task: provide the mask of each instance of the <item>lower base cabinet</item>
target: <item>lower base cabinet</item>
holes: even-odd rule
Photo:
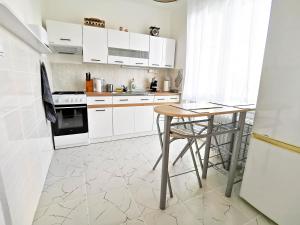
[[[135,107],[117,107],[113,108],[113,131],[114,135],[121,135],[134,133],[134,117]]]
[[[173,96],[135,96],[125,96],[107,97],[88,97],[88,105],[92,107],[100,107],[98,108],[88,108],[88,115],[89,135],[90,139],[98,139],[116,136],[121,136],[125,135],[131,136],[137,134],[153,133],[157,133],[157,123],[156,125],[157,114],[154,110],[155,106],[146,104],[147,103],[156,103],[160,104],[164,103],[168,104],[172,102],[179,102],[179,98],[178,94]],[[162,132],[164,129],[164,116],[160,115],[160,126]],[[108,104],[112,104],[113,108],[101,108],[101,105],[106,105]],[[125,106],[128,104],[132,104],[135,106]],[[134,104],[141,104],[137,106]]]
[[[135,107],[135,117],[134,115],[135,121],[135,132],[145,132],[152,131],[153,129],[153,106],[137,106],[139,107]]]
[[[92,139],[102,138],[105,137],[109,137],[113,135],[113,129],[112,112],[112,108],[90,108],[92,109],[88,109],[88,119],[89,133],[89,137]]]

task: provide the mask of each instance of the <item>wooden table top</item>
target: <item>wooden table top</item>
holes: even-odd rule
[[[157,106],[154,109],[156,113],[163,115],[171,116],[176,117],[204,117],[214,115],[231,114],[233,113],[244,112],[252,110],[250,107],[241,108],[235,107],[218,105],[211,103],[188,103],[184,104],[171,104],[167,105]]]

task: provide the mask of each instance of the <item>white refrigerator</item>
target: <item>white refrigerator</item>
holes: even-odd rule
[[[300,109],[300,0],[273,0],[269,27],[264,59],[255,120],[253,130],[256,136],[251,138],[248,156],[240,194],[243,198],[260,211],[275,222],[281,225],[300,225]]]

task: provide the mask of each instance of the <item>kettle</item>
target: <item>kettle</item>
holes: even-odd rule
[[[93,81],[94,87],[94,91],[97,92],[104,92],[105,90],[105,80],[102,78],[94,78],[94,83]]]

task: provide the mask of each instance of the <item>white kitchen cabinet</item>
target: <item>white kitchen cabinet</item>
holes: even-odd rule
[[[134,133],[134,122],[135,118],[134,117],[135,107],[114,107],[113,110],[113,131],[114,135],[122,135]]]
[[[164,38],[163,44],[162,57],[162,62],[161,66],[163,67],[170,68],[174,68],[175,53],[175,49],[176,41],[173,39]]]
[[[160,37],[158,37],[150,36],[150,43],[149,60],[149,66],[152,67],[161,67],[162,63],[163,52],[164,39]]]
[[[107,29],[95,27],[87,26],[83,26],[83,62],[96,63],[107,63],[108,48],[107,45]]]
[[[130,33],[130,50],[132,50],[135,52],[131,52],[130,61],[129,65],[133,66],[137,66],[148,67],[149,61],[149,41],[150,37],[149,35],[134,33]]]
[[[51,20],[47,20],[46,23],[47,30],[49,42],[50,45],[74,46],[82,46],[82,26],[79,24],[75,24],[56,21]]]
[[[112,112],[112,108],[89,108],[88,111],[88,116],[89,136],[92,140],[93,139],[108,137],[112,136],[113,134],[113,127]]]
[[[139,51],[149,52],[149,42],[150,36],[145,34],[134,33],[130,33],[130,50],[134,50]]]
[[[148,67],[148,63],[149,61],[148,59],[140,58],[130,58],[129,61],[129,65],[134,66],[140,67],[138,66],[144,67]]]
[[[153,106],[138,106],[136,107],[135,108],[135,131],[136,133],[141,132],[148,132],[152,131],[153,125]]]
[[[130,58],[128,57],[119,56],[115,56],[109,55],[108,58],[108,63],[110,64],[125,65],[129,65],[130,63]]]
[[[149,66],[152,67],[174,68],[175,51],[176,45],[175,47],[176,41],[173,39],[164,38],[160,37],[156,37],[150,36],[150,43],[149,62]]]
[[[108,47],[113,48],[125,49],[129,49],[129,32],[120,31],[116,30],[108,29]]]

